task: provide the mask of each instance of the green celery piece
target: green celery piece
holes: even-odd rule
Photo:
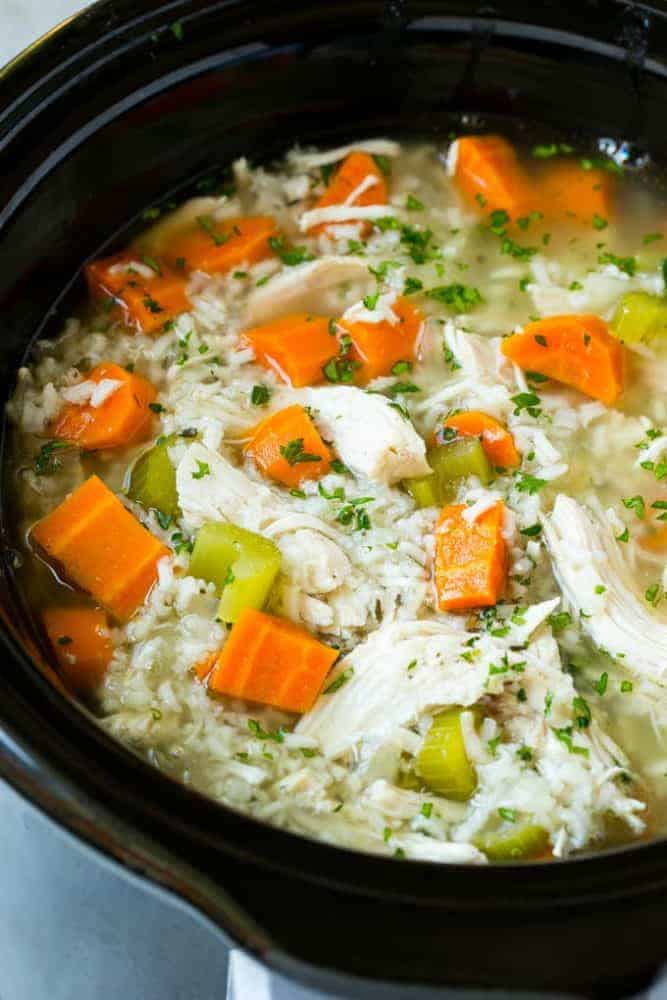
[[[621,300],[612,321],[611,328],[615,336],[622,341],[628,343],[648,342],[658,335],[665,335],[667,331],[667,302],[661,298],[642,291],[633,291],[625,294]]]
[[[166,516],[176,516],[178,509],[178,498],[175,469],[169,457],[167,443],[160,443],[143,453],[135,463],[131,475],[128,496],[145,507],[157,510]]]
[[[494,477],[493,469],[479,439],[473,436],[457,438],[428,450],[426,458],[433,471],[431,475],[405,480],[404,484],[413,497],[418,508],[440,505],[454,498],[458,481],[472,475],[477,476],[483,485],[488,485]]]
[[[421,509],[438,505],[440,501],[437,479],[434,473],[426,476],[413,478],[406,480],[404,484],[412,496],[418,509]]]
[[[261,609],[266,601],[281,564],[281,552],[274,543],[259,535],[229,523],[207,522],[199,529],[190,561],[189,570],[191,575],[213,583],[221,597],[218,615],[223,622],[234,622],[245,607]]]
[[[427,452],[427,459],[437,478],[443,501],[454,494],[454,485],[461,479],[470,476],[477,476],[483,485],[487,485],[493,480],[493,469],[478,437],[466,436],[437,446]]]
[[[544,853],[549,843],[549,834],[542,826],[527,822],[502,826],[499,830],[478,835],[473,841],[474,845],[487,856],[488,860],[499,861],[523,860],[536,857]]]
[[[452,708],[435,716],[417,757],[417,770],[424,782],[432,791],[457,801],[467,801],[475,791],[477,784],[476,772],[466,753],[460,718],[463,709]]]

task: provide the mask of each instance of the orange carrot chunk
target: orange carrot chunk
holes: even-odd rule
[[[243,339],[252,346],[258,362],[275,371],[279,378],[295,387],[314,385],[324,380],[323,367],[339,354],[339,346],[335,333],[335,326],[328,318],[305,313],[289,315],[265,325],[248,330],[243,335]]]
[[[625,347],[608,331],[606,323],[595,315],[564,315],[551,317],[527,324],[523,331],[504,339],[501,346],[503,353],[522,369],[540,373],[572,387],[611,406],[622,392],[624,381]]]
[[[349,154],[335,172],[325,192],[316,203],[315,208],[346,204],[361,206],[386,204],[388,199],[388,191],[385,177],[373,158],[366,153],[357,151]],[[312,227],[308,232],[315,234],[326,231],[330,223],[323,223]],[[372,227],[369,223],[365,223],[362,228],[363,235],[367,235]],[[371,178],[373,183],[367,182],[369,186],[360,189],[366,178]],[[353,194],[359,189],[359,194]]]
[[[186,277],[183,271],[171,268],[165,264],[151,261],[151,266],[144,264],[128,251],[93,262],[87,266],[85,272],[90,291],[94,298],[108,300],[127,325],[147,334],[161,330],[167,322],[179,314],[189,310],[191,304],[186,292]]]
[[[180,235],[172,240],[165,255],[167,262],[175,267],[181,267],[188,271],[199,270],[211,275],[223,273],[242,264],[253,264],[271,255],[272,251],[268,241],[278,233],[275,221],[271,216],[240,217],[216,220],[211,216],[201,216]]]
[[[198,680],[202,682],[205,681],[213,668],[218,658],[219,652],[216,651],[207,655],[192,668],[194,673]]]
[[[446,418],[443,424],[443,428],[453,428],[459,436],[476,436],[480,438],[482,446],[488,458],[494,466],[504,468],[516,468],[520,463],[520,457],[511,434],[497,419],[479,411],[465,411]],[[436,436],[437,443],[442,443],[449,438],[440,431]]]
[[[350,358],[358,365],[354,374],[354,381],[363,386],[376,377],[389,375],[393,367],[399,362],[414,359],[417,343],[423,320],[422,313],[408,300],[402,296],[396,300],[391,308],[398,318],[398,322],[393,324],[386,320],[376,323],[340,320],[337,325],[347,333],[351,340]]]
[[[113,653],[113,650],[106,615],[101,609],[81,607],[50,607],[43,612],[44,626],[55,655],[61,675],[70,689],[81,696],[91,696],[102,681]]]
[[[304,629],[289,622],[248,607],[242,611],[226,641],[209,678],[209,688],[218,693],[302,714],[312,707],[322,687],[326,675],[338,657],[338,651],[316,640]]]
[[[503,137],[492,135],[482,136],[469,136],[458,139],[454,169],[454,181],[468,205],[485,214],[502,209],[513,219],[525,215],[537,207],[538,195],[530,178],[521,166],[513,146]]]
[[[601,220],[608,220],[613,217],[615,184],[614,179],[608,171],[597,168],[588,170],[583,168],[578,161],[567,159],[551,163],[545,167],[538,183],[540,192],[541,210],[547,220],[569,219],[590,226],[596,217]]]
[[[68,581],[88,593],[120,621],[126,621],[142,603],[157,578],[157,563],[170,550],[141,525],[97,476],[91,476],[56,508],[32,528],[32,538]]]
[[[442,510],[436,529],[435,581],[440,611],[461,610],[495,605],[501,596],[506,578],[508,561],[507,548],[503,535],[504,504],[499,501],[471,522],[465,518],[466,505],[449,505]]]
[[[332,455],[305,409],[295,404],[272,414],[255,427],[244,449],[265,476],[289,488],[297,488],[304,480],[320,478],[330,471]]]
[[[109,386],[113,391],[96,407],[91,402],[81,405],[68,403],[50,427],[50,433],[53,437],[75,443],[85,450],[120,447],[136,443],[149,436],[152,417],[150,405],[157,397],[157,389],[145,379],[110,362],[104,362],[90,371],[84,381],[98,385],[105,380],[120,382],[119,386]]]

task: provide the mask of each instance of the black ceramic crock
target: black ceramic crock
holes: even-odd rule
[[[258,0],[103,0],[30,49],[0,74],[0,381],[3,399],[11,392],[17,368],[34,336],[51,332],[80,292],[80,267],[150,203],[177,193],[185,182],[243,154],[256,161],[269,159],[296,141],[331,144],[370,134],[439,138],[458,126],[516,128],[529,121],[546,137],[576,133],[584,144],[598,135],[626,141],[660,159],[667,153],[667,15],[663,5],[606,0],[512,1],[489,5],[445,0],[322,0],[281,4]],[[39,637],[15,582],[4,495],[0,692],[0,774],[58,823],[124,866],[175,893],[269,965],[339,994],[389,996],[389,981],[398,995],[431,994],[430,987],[534,989],[603,996],[626,995],[650,981],[667,955],[667,846],[663,841],[567,862],[481,869],[392,860],[349,852],[269,828],[194,794],[159,774],[109,738],[55,688],[42,661]]]

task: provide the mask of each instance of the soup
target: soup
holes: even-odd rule
[[[664,211],[648,171],[626,172],[616,160],[556,142],[523,148],[500,136],[473,134],[438,145],[372,140],[325,152],[295,149],[270,169],[236,161],[227,177],[178,207],[147,212],[150,223],[126,248],[87,267],[88,300],[52,341],[39,342],[8,407],[13,430],[12,483],[21,580],[64,688],[80,699],[102,727],[168,775],[260,820],[340,845],[402,858],[471,863],[557,858],[657,835],[665,830],[667,621],[664,611],[667,493]]]

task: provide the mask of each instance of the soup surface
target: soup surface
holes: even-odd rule
[[[39,343],[8,407],[13,427],[12,484],[22,583],[64,687],[81,699],[103,727],[165,773],[261,820],[330,842],[399,857],[474,863],[557,857],[660,834],[665,828],[667,637],[664,594],[667,542],[667,330],[665,210],[643,175],[558,143],[519,150],[503,137],[468,135],[441,146],[374,140],[323,152],[296,149],[270,170],[238,160],[225,179],[176,209],[148,211],[151,224],[125,250],[88,266],[89,301],[55,339]]]

